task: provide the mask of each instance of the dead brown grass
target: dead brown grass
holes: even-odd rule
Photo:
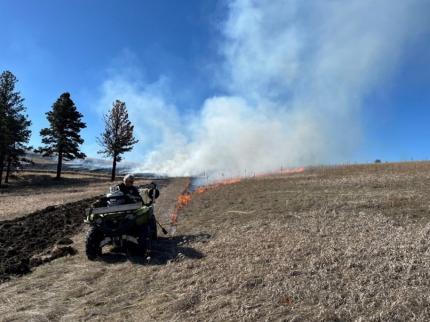
[[[106,191],[110,184],[107,177],[93,176],[89,174],[69,173],[64,173],[62,180],[54,180],[55,174],[52,172],[34,173],[36,172],[23,172],[17,177],[13,177],[8,187],[1,190],[0,195],[0,220],[10,219],[51,206],[79,200],[99,195]]]
[[[244,181],[196,195],[180,215],[178,233],[184,236],[184,242],[178,245],[174,258],[166,263],[143,265],[138,261],[88,262],[83,256],[83,233],[75,236],[76,246],[81,253],[76,256],[59,259],[36,269],[34,273],[0,285],[0,321],[26,320],[97,321],[244,321],[430,321],[430,253],[429,248],[430,226],[428,218],[430,204],[426,197],[430,187],[430,163],[357,166],[316,169],[299,174],[276,176]],[[176,188],[162,194],[158,216],[168,216],[174,195],[182,190],[177,182]],[[203,258],[192,256],[193,252],[204,254]],[[210,238],[197,238],[206,233]]]
[[[8,187],[0,190],[0,220],[11,219],[51,206],[72,202],[104,194],[113,183],[110,181],[110,177],[106,175],[94,173],[76,172],[63,172],[61,180],[55,180],[55,173],[51,171],[32,171],[30,172],[22,172],[17,176],[12,178]],[[138,180],[135,184],[142,184],[148,182],[147,180]],[[116,179],[121,180],[121,176]]]

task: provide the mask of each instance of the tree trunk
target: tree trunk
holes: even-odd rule
[[[4,161],[4,154],[0,154],[0,188],[2,184],[3,169]]]
[[[112,182],[115,181],[116,169],[116,156],[114,156],[113,159],[113,163],[111,176],[111,180]]]
[[[62,157],[62,151],[59,151],[58,156],[57,170],[56,179],[60,179],[61,176],[62,164],[63,155]]]
[[[8,183],[9,176],[10,174],[10,169],[12,160],[13,159],[9,157],[7,161],[7,167],[6,172],[5,183]]]

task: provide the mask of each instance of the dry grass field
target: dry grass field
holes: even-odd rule
[[[430,226],[429,219],[430,163],[422,163],[382,164],[308,169],[302,173],[255,178],[193,194],[191,202],[180,212],[177,234],[174,238],[162,238],[155,246],[149,262],[119,254],[108,254],[99,261],[89,262],[83,253],[85,228],[73,238],[78,255],[58,259],[38,267],[31,273],[0,284],[0,321],[155,321],[430,321]],[[176,180],[163,188],[156,214],[165,223],[174,206],[174,200],[186,184],[184,180]]]
[[[29,172],[22,172],[17,176],[11,178],[10,183],[7,188],[0,189],[0,220],[9,219],[42,209],[49,206],[58,205],[100,195],[106,192],[111,183],[108,176],[87,173],[73,173],[67,172],[62,174],[62,180],[55,180],[55,173],[47,171],[33,171]]]

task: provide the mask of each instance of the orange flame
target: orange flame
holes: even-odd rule
[[[177,223],[177,218],[179,210],[186,206],[191,200],[191,194],[187,192],[183,192],[182,194],[178,196],[176,205],[174,210],[170,217],[171,219],[171,224],[176,225]]]
[[[194,194],[200,194],[205,192],[211,189],[217,188],[221,186],[233,184],[241,182],[242,179],[238,178],[225,179],[227,180],[217,181],[208,185],[199,187],[192,193],[185,191],[180,195],[178,196],[176,205],[174,210],[170,217],[172,226],[177,224],[178,212],[183,208],[191,201]],[[300,173],[305,171],[305,167],[299,167],[297,168],[291,168],[281,169],[280,171],[276,171],[268,173],[257,175],[257,177],[262,177],[270,175]]]
[[[182,193],[182,194],[178,196],[176,205],[174,210],[170,217],[172,226],[177,224],[178,212],[183,208],[191,201],[192,197],[192,195],[196,194],[200,194],[212,189],[216,188],[220,186],[232,184],[237,183],[241,181],[241,179],[237,178],[233,178],[235,179],[229,179],[221,181],[205,186],[200,187],[196,189],[193,193],[190,193],[186,191]]]
[[[197,188],[195,192],[199,194],[207,191],[209,189],[206,187],[200,187],[198,188]]]
[[[282,174],[299,173],[306,171],[304,167],[299,167],[297,168],[283,169],[279,172]]]
[[[187,205],[191,200],[191,194],[188,193],[180,195],[177,199],[177,204],[179,209],[180,209]]]
[[[261,174],[254,175],[254,177],[260,177],[258,178],[264,177],[283,174],[288,174],[301,173],[305,171],[305,168],[303,167],[299,167],[295,168],[281,168],[280,170],[276,170],[271,172],[259,173]]]
[[[197,188],[194,192],[190,193],[185,189],[183,193],[178,196],[174,212],[170,215],[171,223],[172,225],[176,225],[178,221],[178,212],[183,208],[190,203],[193,195],[203,193],[211,189],[219,188],[218,187],[241,182],[242,179],[238,178],[233,178],[224,180],[221,181],[217,181],[211,184]],[[268,176],[272,175],[281,174],[300,173],[305,171],[305,168],[301,167],[300,168],[284,169],[279,170],[281,171],[276,171],[267,173],[263,173],[253,176],[260,177]]]

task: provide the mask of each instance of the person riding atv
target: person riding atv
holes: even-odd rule
[[[154,201],[159,195],[159,191],[153,182],[138,188],[133,185],[134,181],[133,175],[129,174],[124,177],[123,183],[110,188],[110,192],[93,204],[93,207],[87,210],[85,222],[91,225],[87,234],[86,241],[86,254],[89,260],[93,260],[102,254],[102,248],[104,245],[111,244],[120,248],[124,248],[129,241],[137,245],[142,255],[145,255],[150,250],[151,240],[157,239],[157,223],[154,213]]]
[[[134,177],[132,174],[128,174],[124,176],[123,181],[122,183],[118,185],[120,191],[126,195],[128,195],[131,197],[141,198],[139,191],[137,187],[133,185],[134,181]]]

